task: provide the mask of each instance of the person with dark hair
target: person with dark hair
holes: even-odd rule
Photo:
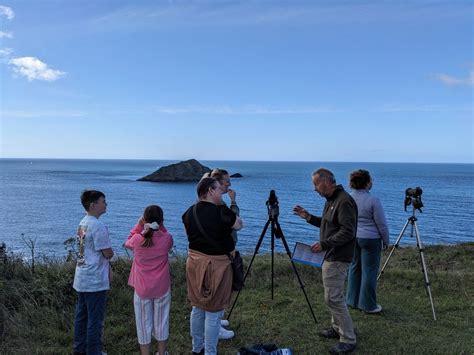
[[[312,245],[311,251],[315,252],[326,251],[325,258],[322,268],[322,274],[325,302],[331,312],[332,320],[332,326],[321,331],[319,335],[326,338],[336,338],[340,341],[330,349],[330,354],[348,353],[354,351],[356,347],[356,336],[354,332],[352,320],[344,296],[344,286],[347,273],[353,255],[357,226],[357,205],[351,196],[343,189],[342,185],[336,185],[336,179],[331,171],[322,168],[312,173],[312,182],[317,193],[327,200],[321,217],[311,215],[307,210],[298,205],[294,207],[294,213],[313,225],[320,228],[320,240]]]
[[[133,250],[134,256],[128,284],[134,288],[134,308],[138,341],[140,345],[140,351],[142,355],[150,355],[152,334],[158,342],[158,355],[167,354],[167,342],[169,334],[169,316],[171,300],[171,292],[170,287],[171,281],[168,254],[173,245],[173,239],[164,226],[163,210],[158,205],[151,205],[145,208],[143,215],[131,231],[124,245],[127,248]]]
[[[205,177],[197,184],[197,194],[200,200],[185,212],[182,217],[189,243],[186,265],[186,276],[188,297],[192,306],[190,321],[193,354],[216,354],[220,327],[225,308],[229,306],[231,297],[233,272],[231,266],[230,256],[234,253],[235,243],[232,237],[232,230],[239,230],[242,226],[242,221],[235,213],[225,206],[221,206],[222,196],[222,190],[218,181],[210,177]]]
[[[78,247],[79,251],[75,271],[73,286],[78,295],[75,313],[74,332],[74,343],[73,350],[74,354],[101,354],[103,349],[102,337],[106,303],[106,292],[110,287],[111,270],[109,260],[114,255],[111,245],[107,228],[98,218],[106,212],[107,205],[104,193],[94,190],[85,190],[80,197],[81,203],[86,211],[86,216],[80,221],[77,233]]]
[[[230,189],[231,183],[229,174],[227,170],[215,168],[210,172],[205,174],[204,177],[213,177],[220,183],[223,195],[228,194],[230,201],[230,209],[238,216],[240,216],[240,210],[236,202],[236,190]],[[221,327],[219,333],[219,339],[225,340],[233,338],[235,334],[233,330],[227,329],[224,327],[229,326],[229,321],[225,319],[221,319]],[[238,239],[237,231],[233,229],[232,236],[236,246]],[[223,207],[227,208],[227,204],[222,199],[219,207]]]
[[[354,308],[358,308],[368,313],[378,313],[382,311],[382,306],[378,304],[376,296],[377,276],[380,264],[382,245],[385,249],[389,244],[389,232],[383,208],[378,198],[370,194],[373,183],[370,173],[366,170],[356,170],[350,174],[350,186],[353,190],[351,195],[354,199],[357,205],[359,213],[358,217],[357,236],[352,264],[349,269],[347,294],[346,299],[348,305]]]

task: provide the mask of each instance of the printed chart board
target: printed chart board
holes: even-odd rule
[[[326,251],[323,251],[315,253],[311,251],[311,246],[303,243],[297,242],[294,249],[292,259],[294,262],[298,262],[304,264],[310,265],[311,266],[322,267],[326,253]]]

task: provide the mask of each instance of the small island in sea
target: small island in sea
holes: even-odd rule
[[[137,180],[138,181],[163,182],[195,182],[200,180],[204,174],[209,172],[212,170],[210,168],[205,166],[200,163],[195,159],[188,160],[162,167],[150,174]]]

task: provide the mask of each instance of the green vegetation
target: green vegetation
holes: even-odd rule
[[[368,315],[357,310],[351,310],[359,341],[358,354],[474,354],[474,242],[456,246],[434,246],[425,248],[425,253],[438,320],[433,322],[429,300],[426,294],[416,248],[402,248],[396,251],[379,283],[378,296],[384,310],[381,315]],[[219,342],[220,353],[235,354],[239,347],[259,343],[274,343],[281,347],[292,347],[296,354],[326,353],[335,341],[322,339],[317,336],[318,330],[329,325],[330,317],[324,304],[320,269],[296,264],[319,323],[314,322],[286,255],[276,255],[275,260],[275,298],[271,300],[271,282],[270,257],[258,255],[231,319],[231,329],[236,331],[235,339]],[[35,272],[19,258],[11,257],[0,266],[0,353],[71,353],[75,294],[72,285],[74,266],[72,262],[44,261],[36,264]],[[110,354],[138,353],[132,303],[133,290],[126,284],[131,262],[126,257],[113,261],[114,277],[108,300],[105,328],[105,350]],[[183,256],[172,262],[173,283],[169,349],[171,354],[189,354],[191,349],[191,339],[189,335],[189,305],[186,299],[186,292]]]

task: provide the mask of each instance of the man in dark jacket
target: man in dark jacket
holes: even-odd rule
[[[343,189],[342,185],[336,185],[335,177],[331,171],[322,168],[312,173],[312,181],[316,191],[322,197],[326,198],[323,214],[319,217],[311,215],[307,210],[300,206],[295,206],[294,212],[309,223],[320,228],[320,240],[312,245],[311,251],[315,252],[326,251],[325,260],[322,267],[322,273],[325,301],[332,315],[332,326],[321,331],[319,335],[326,338],[338,338],[339,342],[329,350],[332,354],[345,353],[355,350],[356,344],[356,338],[353,328],[352,320],[345,299],[344,286],[348,268],[352,260],[357,228],[357,205],[350,195]]]

